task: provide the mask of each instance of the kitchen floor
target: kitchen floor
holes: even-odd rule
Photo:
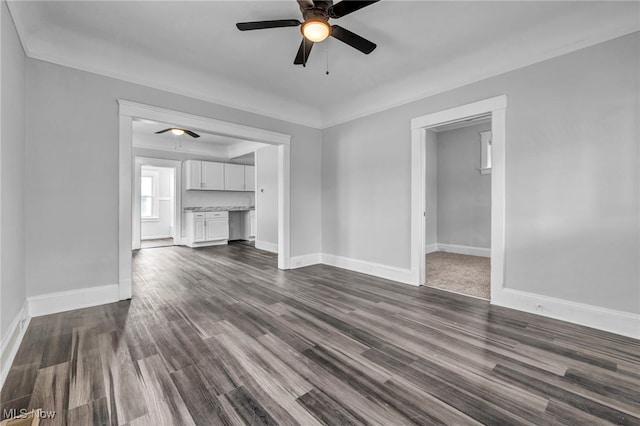
[[[150,248],[164,247],[169,246],[173,246],[174,242],[173,238],[166,238],[162,239],[159,239],[141,240],[141,249]]]

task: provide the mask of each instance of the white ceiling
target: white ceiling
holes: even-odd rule
[[[182,153],[210,157],[223,160],[234,159],[249,160],[255,150],[265,146],[265,144],[243,140],[222,135],[207,133],[199,129],[188,128],[201,136],[197,139],[185,134],[177,136],[169,132],[157,134],[154,133],[171,127],[183,127],[177,123],[172,124],[156,122],[148,120],[133,120],[132,125],[132,143],[134,147],[147,149]]]
[[[510,2],[401,1],[383,0],[334,22],[378,44],[378,48],[367,56],[334,39],[315,45],[306,69],[292,64],[301,38],[297,27],[241,32],[234,27],[236,22],[271,19],[302,18],[295,0],[282,1],[68,1],[9,1],[10,10],[28,56],[174,92],[306,125],[322,128],[489,77],[640,30],[639,2],[554,1]],[[330,75],[325,76],[328,49]]]

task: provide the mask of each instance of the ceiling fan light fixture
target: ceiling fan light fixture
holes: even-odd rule
[[[185,133],[186,132],[182,129],[176,128],[172,128],[171,131],[174,135],[179,136]]]
[[[322,19],[316,18],[306,20],[302,25],[301,28],[302,35],[307,39],[312,42],[320,42],[324,40],[329,36],[331,32],[331,28],[327,21]]]

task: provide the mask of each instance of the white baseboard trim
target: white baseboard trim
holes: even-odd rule
[[[415,278],[411,269],[407,269],[355,259],[321,253],[321,263],[349,270],[374,276],[415,286]]]
[[[185,245],[188,247],[192,248],[207,247],[219,245],[227,245],[229,241],[226,239],[220,239],[222,240],[217,240],[202,242],[193,242],[185,241]]]
[[[158,235],[156,236],[149,236],[141,237],[141,241],[150,240],[161,239],[165,239],[172,238],[172,235]]]
[[[437,243],[433,243],[431,244],[427,244],[425,247],[425,254],[427,254],[439,251],[438,245]]]
[[[438,251],[477,256],[486,257],[491,257],[491,248],[485,248],[469,246],[460,245],[448,244],[437,243]]]
[[[0,388],[3,387],[9,371],[28,327],[30,321],[30,317],[28,314],[28,304],[26,300],[9,326],[5,335],[0,345]]]
[[[118,284],[107,285],[46,294],[27,298],[29,315],[33,317],[45,315],[67,311],[116,302],[119,300],[119,288]]]
[[[492,294],[491,303],[496,305],[540,315],[590,327],[637,339],[640,339],[640,315],[566,300],[512,289],[504,288],[499,295]]]
[[[262,250],[271,252],[276,253],[278,253],[278,244],[255,239],[255,248]]]
[[[299,256],[295,256],[290,259],[290,269],[300,268],[317,264],[321,263],[321,253],[312,253],[308,254]]]

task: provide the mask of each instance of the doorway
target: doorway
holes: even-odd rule
[[[135,156],[134,183],[134,198],[132,216],[132,250],[141,249],[163,247],[176,245],[181,243],[182,223],[181,211],[182,205],[182,196],[180,188],[181,162],[165,159]]]
[[[434,212],[433,202],[427,199],[427,183],[428,163],[432,158],[428,157],[427,142],[429,129],[471,119],[490,117],[491,130],[490,237],[490,302],[497,303],[503,295],[504,281],[505,227],[505,138],[506,96],[503,95],[414,118],[411,123],[412,131],[412,176],[411,197],[412,201],[411,220],[411,269],[416,285],[425,285],[427,273],[426,256],[428,249],[427,240],[428,212]]]
[[[133,234],[135,221],[133,216],[138,209],[132,205],[140,198],[135,196],[137,186],[134,181],[136,171],[132,140],[132,122],[146,120],[165,123],[184,129],[198,129],[204,132],[246,141],[246,143],[258,143],[276,146],[278,151],[277,172],[277,207],[278,211],[277,246],[278,269],[289,269],[290,265],[290,149],[291,135],[284,134],[262,129],[166,109],[118,99],[119,107],[119,300],[132,298],[132,244],[136,239]]]
[[[425,285],[447,291],[489,300],[490,294],[491,199],[491,115],[483,115],[425,129],[426,221],[426,272]]]

